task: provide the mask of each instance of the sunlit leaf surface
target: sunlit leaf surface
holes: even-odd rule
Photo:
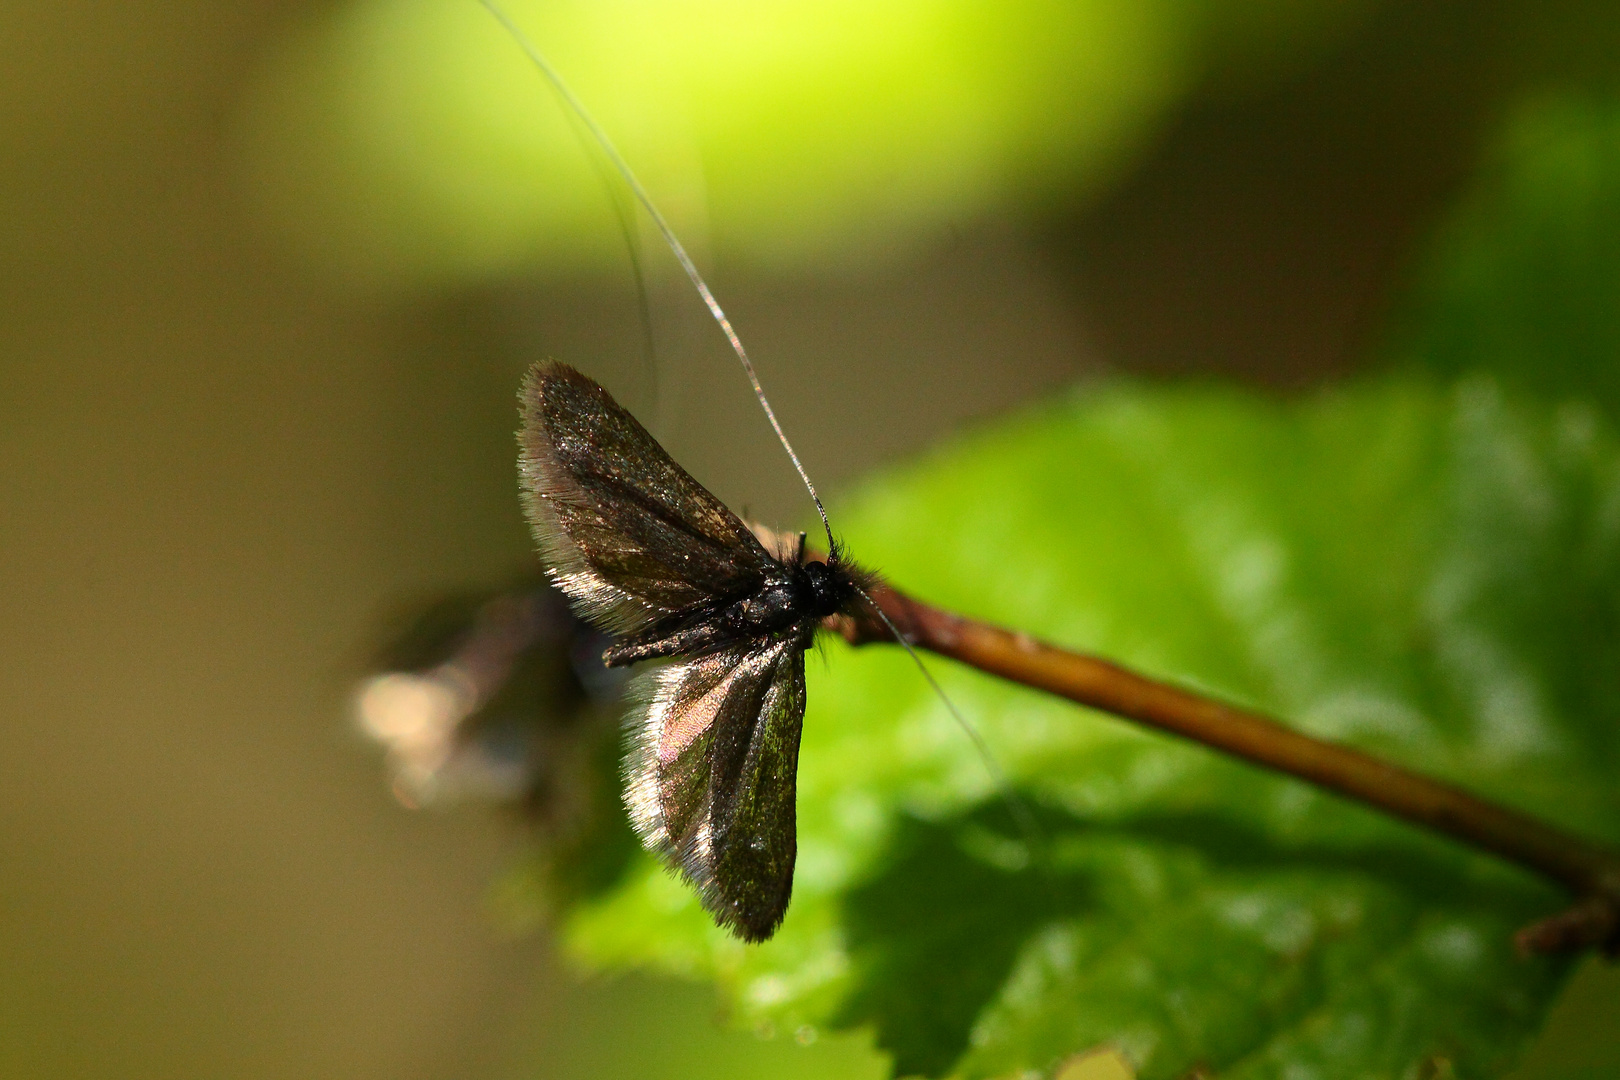
[[[1117,1046],[1147,1080],[1172,1080],[1201,1065],[1224,1078],[1388,1078],[1499,1075],[1534,1027],[1564,975],[1560,964],[1514,956],[1511,931],[1560,904],[1560,893],[1527,874],[1339,800],[1198,748],[934,661],[943,685],[978,726],[1041,824],[1038,844],[1016,827],[970,744],[896,649],[832,646],[813,672],[800,772],[801,851],[794,903],[776,940],[746,948],[714,929],[686,888],[643,859],[617,887],[574,912],[566,934],[576,954],[596,965],[646,965],[718,980],[739,1021],[796,1028],[870,1026],[900,1073],[992,1077],[1045,1068],[1101,1042]],[[833,516],[854,552],[921,596],[1276,713],[1309,732],[1369,748],[1591,835],[1620,841],[1620,648],[1620,449],[1591,409],[1515,404],[1487,377],[1447,384],[1384,380],[1286,404],[1214,388],[1098,387],[983,431],[840,502]]]

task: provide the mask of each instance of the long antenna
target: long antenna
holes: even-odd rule
[[[551,84],[566,105],[586,127],[655,225],[731,345],[751,384],[756,397],[777,437],[787,453],[814,503],[828,539],[829,558],[835,558],[837,549],[823,503],[771,406],[749,356],[732,324],[679,239],[612,141],[535,44],[494,0],[479,1],[513,38],[535,66]]]

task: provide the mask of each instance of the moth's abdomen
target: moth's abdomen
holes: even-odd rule
[[[767,583],[759,592],[735,605],[729,615],[735,620],[738,630],[745,634],[769,634],[787,627],[808,614],[800,590],[792,580],[775,580]]]

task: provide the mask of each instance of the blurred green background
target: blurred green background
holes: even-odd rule
[[[632,275],[609,195],[534,74],[473,0],[365,0],[346,3],[12,3],[0,43],[0,492],[0,746],[0,1075],[460,1077],[880,1076],[883,1063],[857,1036],[798,1043],[723,1031],[707,989],[641,978],[580,980],[555,960],[542,936],[511,937],[488,914],[488,885],[521,847],[520,830],[491,811],[407,815],[387,794],[376,754],[350,732],[346,700],[382,613],[417,596],[504,579],[530,560],[514,479],[514,386],[531,358],[552,355],[586,367],[635,407],[654,407],[673,454],[731,504],[779,521],[803,517],[803,496],[702,312],[644,238],[657,358],[654,395]],[[1620,11],[1602,3],[1138,2],[754,5],[688,2],[513,5],[608,125],[708,266],[814,476],[831,490],[962,425],[1096,372],[1229,377],[1288,394],[1405,347],[1397,300],[1435,234],[1490,235],[1466,209],[1506,125],[1548,92],[1614,93],[1620,70]],[[1522,1074],[1526,1079],[1620,1074],[1620,978],[1595,966],[1581,972]],[[1435,288],[1489,265],[1462,257]]]

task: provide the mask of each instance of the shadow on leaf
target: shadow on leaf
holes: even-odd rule
[[[1479,864],[1444,842],[1416,835],[1370,846],[1280,846],[1260,830],[1216,816],[1161,815],[1106,825],[1043,809],[1038,860],[999,804],[947,820],[902,819],[880,873],[851,891],[844,902],[844,920],[855,979],[835,1027],[873,1026],[878,1045],[893,1055],[895,1075],[943,1076],[960,1064],[981,1018],[1002,995],[1028,944],[1048,926],[1087,925],[1097,928],[1103,948],[1123,949],[1157,972],[1152,987],[1093,988],[1111,1005],[1092,1014],[1091,1024],[1125,1023],[1139,1005],[1141,1022],[1159,1022],[1157,1000],[1226,1002],[1207,1016],[1220,1030],[1195,1039],[1229,1065],[1256,1053],[1278,1032],[1354,989],[1342,980],[1399,952],[1437,920],[1490,929],[1492,964],[1506,966],[1522,984],[1556,984],[1564,964],[1517,961],[1507,943],[1512,927],[1558,901],[1555,890],[1505,868],[1481,878]],[[1255,926],[1224,923],[1225,914],[1264,897],[1266,916]],[[1086,978],[1107,984],[1119,961],[1102,954],[1080,962]],[[1178,1056],[1176,1032],[1166,1029],[1155,1057]],[[1045,1047],[1036,1056],[1086,1049],[1078,1045]],[[1294,942],[1280,939],[1290,924],[1305,928]],[[1349,906],[1337,926],[1321,913]],[[1422,980],[1446,980],[1438,970]]]
[[[1086,874],[1049,872],[1030,858],[1030,843],[1019,837],[1003,807],[996,805],[944,823],[903,817],[893,841],[885,872],[852,891],[845,900],[845,920],[858,986],[835,1023],[839,1027],[873,1023],[879,1046],[893,1055],[896,1075],[942,1075],[963,1054],[975,1019],[1002,986],[1024,941],[1054,918],[1079,915],[1092,905]]]

